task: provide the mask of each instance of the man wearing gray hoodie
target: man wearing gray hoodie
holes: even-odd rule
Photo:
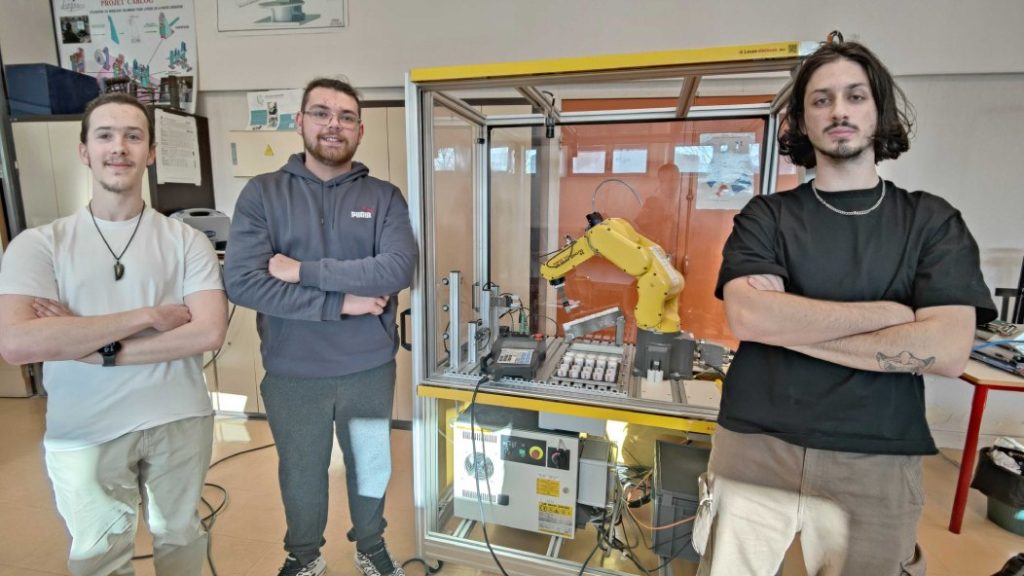
[[[367,576],[405,576],[384,545],[384,498],[391,471],[390,429],[395,380],[397,293],[410,285],[418,255],[405,201],[398,187],[370,176],[367,167],[352,160],[363,135],[359,95],[348,83],[321,77],[307,84],[296,123],[306,152],[292,156],[282,169],[253,178],[244,188],[236,205],[225,261],[225,282],[229,298],[239,305],[255,309],[266,375],[260,387],[279,457],[279,478],[288,529],[283,542],[288,556],[278,576],[321,576],[327,569],[321,554],[328,508],[328,469],[334,432],[343,452],[352,528],[346,536],[357,544],[356,565]]]

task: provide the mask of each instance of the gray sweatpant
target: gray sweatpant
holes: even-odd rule
[[[391,476],[390,432],[395,380],[395,362],[391,361],[379,367],[340,377],[306,379],[277,376],[267,373],[262,382],[261,391],[279,458],[279,480],[287,523],[284,548],[304,564],[316,558],[323,544],[328,512],[328,471],[332,447],[332,436],[335,432],[343,454],[350,516],[352,527],[346,538],[357,543],[370,543],[380,539],[386,525],[383,515],[385,491]]]

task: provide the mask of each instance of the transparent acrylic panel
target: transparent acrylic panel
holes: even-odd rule
[[[642,235],[659,244],[686,281],[678,306],[683,329],[701,337],[735,346],[736,342],[727,329],[722,303],[713,296],[721,259],[721,250],[732,227],[732,219],[753,196],[761,192],[761,147],[766,131],[765,118],[719,119],[563,126],[561,169],[557,206],[557,237],[579,237],[587,227],[586,214],[597,211],[605,218],[616,217],[628,221]],[[632,313],[638,299],[634,279],[606,260],[597,256],[576,268],[566,278],[566,295],[582,304],[569,314],[559,308],[549,308],[559,324],[617,305],[627,316],[626,340],[633,343],[637,329]],[[600,150],[605,163],[580,173],[578,157],[594,158]],[[554,244],[543,247],[548,251],[557,248]]]
[[[491,129],[491,149],[508,150],[511,158],[508,170],[495,170],[492,162],[489,179],[490,187],[490,279],[500,287],[501,292],[518,295],[525,309],[522,314],[516,313],[502,318],[502,324],[513,327],[513,331],[554,333],[555,327],[551,319],[544,327],[544,312],[539,302],[543,300],[543,291],[538,292],[536,255],[548,241],[548,229],[545,211],[547,207],[549,173],[544,162],[538,164],[537,159],[549,157],[551,146],[557,147],[557,140],[544,138],[543,128],[529,127]]]
[[[432,113],[432,164],[428,168],[431,180],[430,212],[433,224],[433,241],[430,247],[433,264],[431,275],[437,297],[431,304],[436,330],[434,335],[436,364],[443,364],[434,373],[442,373],[447,365],[449,353],[449,340],[444,337],[446,332],[451,335],[460,334],[460,341],[465,343],[465,323],[472,318],[472,286],[477,276],[474,257],[477,240],[475,227],[476,201],[474,191],[474,168],[477,161],[475,150],[478,129],[441,106],[434,106]],[[458,271],[462,274],[459,286],[459,327],[450,326],[450,312],[443,309],[448,305],[451,286],[445,284],[451,271]]]

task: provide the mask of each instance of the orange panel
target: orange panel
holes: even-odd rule
[[[713,296],[720,264],[722,247],[731,230],[736,209],[697,209],[697,192],[700,173],[687,171],[693,166],[684,166],[682,174],[665,165],[674,165],[676,146],[701,146],[701,134],[753,134],[753,142],[762,143],[765,127],[764,119],[709,120],[573,126],[563,129],[562,143],[564,162],[560,188],[559,235],[578,237],[586,227],[585,215],[595,209],[606,217],[621,217],[631,222],[638,231],[663,247],[687,281],[680,299],[679,312],[683,327],[697,336],[735,347],[737,342],[728,329],[722,302]],[[632,313],[637,297],[634,280],[607,261],[595,258],[574,270],[566,279],[567,295],[583,304],[570,314],[558,310],[559,323],[618,305],[627,315],[627,340],[634,341],[636,328]],[[675,105],[673,99],[630,99],[565,101],[562,108],[567,111],[633,109]],[[642,173],[613,173],[612,152],[620,148],[646,149],[646,171]],[[572,161],[578,150],[605,151],[603,173],[574,174]],[[731,104],[769,101],[770,96],[738,99],[716,99],[715,104]],[[780,187],[786,189],[797,182],[794,175],[780,177]],[[760,171],[753,173],[751,185],[756,194],[760,188]]]

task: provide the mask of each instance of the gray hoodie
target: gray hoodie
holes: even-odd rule
[[[376,367],[394,358],[398,345],[395,324],[398,291],[410,286],[418,254],[405,200],[397,186],[369,176],[368,167],[356,161],[349,172],[324,182],[305,167],[303,154],[294,154],[281,170],[255,177],[247,183],[236,204],[225,260],[225,284],[230,301],[256,310],[264,368],[273,375],[310,378],[345,375]],[[345,294],[364,296],[392,296],[383,315],[342,316],[340,312]],[[269,275],[268,261],[277,252],[301,261],[300,282],[292,285]]]

